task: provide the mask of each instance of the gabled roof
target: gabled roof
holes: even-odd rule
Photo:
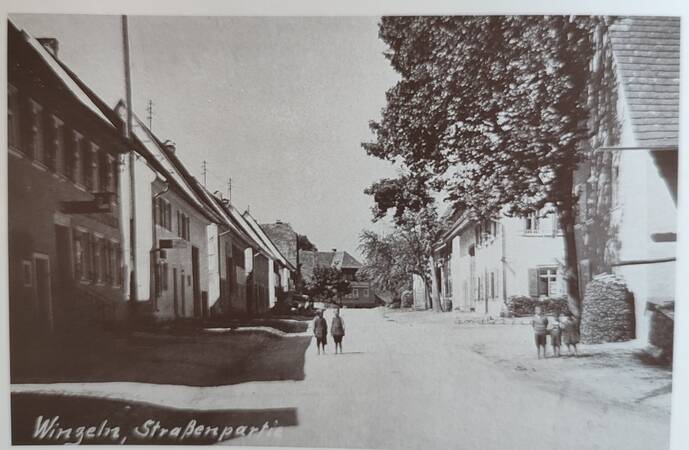
[[[70,92],[79,102],[85,106],[107,125],[112,128],[116,128],[116,126],[97,104],[98,99],[94,102],[92,91],[85,89],[85,85],[72,72],[67,69],[65,65],[58,60],[35,38],[25,30],[20,30],[14,22],[8,18],[8,34],[13,33],[20,35],[36,55],[55,76],[68,92]]]
[[[341,269],[358,269],[364,266],[346,251],[339,251],[334,253],[331,265],[336,268]]]
[[[620,83],[625,93],[633,131],[639,145],[652,147],[677,146],[679,129],[679,79],[680,57],[680,17],[615,17],[609,28],[610,41]]]

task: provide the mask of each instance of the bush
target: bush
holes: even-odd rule
[[[557,298],[536,298],[528,296],[511,296],[506,300],[507,315],[512,316],[521,317],[534,315],[536,306],[540,306],[545,315],[565,314],[569,311],[567,301],[565,297]]]

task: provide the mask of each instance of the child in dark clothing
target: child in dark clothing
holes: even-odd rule
[[[344,322],[340,315],[340,310],[336,309],[334,315],[331,325],[331,331],[335,345],[335,353],[337,354],[339,346],[340,355],[342,352],[342,340],[345,334]]]
[[[314,321],[314,336],[316,337],[318,354],[320,355],[322,349],[325,355],[325,346],[327,343],[327,323],[323,316],[323,312],[319,311]]]

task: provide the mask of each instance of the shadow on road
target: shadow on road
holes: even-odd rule
[[[312,338],[303,336],[277,336],[259,331],[253,332],[244,331],[219,335],[200,334],[188,336],[148,333],[105,333],[84,337],[77,336],[56,338],[48,342],[14,345],[11,352],[11,380],[12,384],[27,383],[90,382],[133,382],[195,386],[219,386],[254,381],[304,380],[305,352]]]
[[[13,445],[54,445],[70,443],[93,444],[190,444],[194,445],[217,443],[248,435],[268,437],[281,432],[281,427],[298,425],[296,408],[287,408],[260,410],[205,410],[177,409],[144,403],[85,397],[21,393],[11,395],[12,441]]]

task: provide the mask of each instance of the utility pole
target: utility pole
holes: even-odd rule
[[[122,28],[123,46],[126,99],[126,117],[125,138],[129,146],[129,173],[130,195],[130,270],[130,301],[136,301],[138,288],[136,265],[137,261],[136,254],[136,198],[134,166],[136,157],[131,143],[132,125],[132,93],[131,86],[130,55],[128,31],[128,20],[126,15],[122,15]]]
[[[152,131],[153,108],[153,102],[149,98],[147,109],[147,115],[149,131],[150,130]]]
[[[232,179],[230,176],[228,179],[228,186],[227,184],[228,190],[228,198],[231,203],[232,193]]]
[[[202,170],[203,182],[204,187],[206,187],[207,181],[207,164],[206,160],[203,160],[202,166]]]

